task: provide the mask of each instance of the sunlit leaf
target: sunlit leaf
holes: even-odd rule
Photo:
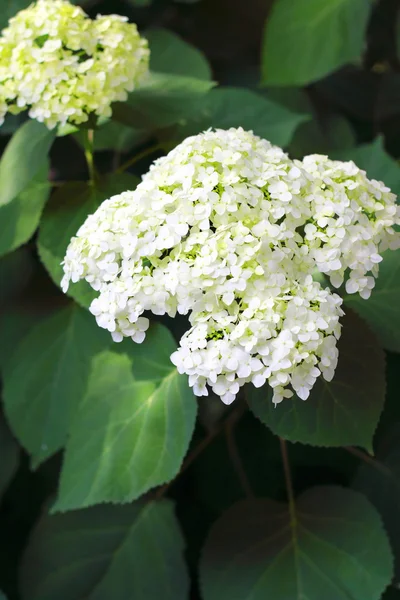
[[[365,34],[372,0],[295,0],[276,0],[267,21],[263,49],[263,83],[270,85],[304,85],[319,79],[343,65],[360,58],[365,42]]]
[[[28,241],[38,227],[41,215],[45,204],[48,198],[51,186],[48,180],[48,165],[47,165],[39,171],[29,183],[26,188],[19,193],[12,201],[5,205],[0,207],[0,256],[12,251]]]
[[[197,412],[197,404],[185,377],[178,374],[169,358],[176,345],[170,333],[160,325],[154,325],[141,346],[127,341],[126,352],[106,352],[94,362],[87,394],[80,406],[72,423],[62,472],[59,496],[54,509],[62,511],[85,507],[102,502],[127,502],[137,498],[151,488],[171,480],[178,472],[191,440]]]
[[[20,127],[13,136],[7,146],[0,160],[0,206],[8,204],[22,192],[33,179],[38,172],[47,163],[47,155],[55,136],[55,131],[50,131],[42,124],[33,120],[29,120]]]

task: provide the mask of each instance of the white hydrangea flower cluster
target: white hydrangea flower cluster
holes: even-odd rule
[[[0,39],[0,124],[7,112],[15,114],[28,109],[30,117],[44,123],[50,128],[67,123],[80,124],[87,121],[90,114],[107,117],[111,115],[111,103],[126,100],[128,91],[132,91],[148,73],[149,53],[147,41],[140,37],[136,25],[128,23],[125,17],[115,15],[101,16],[92,21],[80,7],[75,6],[64,0],[37,0],[28,8],[19,12],[2,32]]]
[[[312,278],[316,266],[337,284],[350,272],[348,291],[364,293],[371,288],[369,271],[376,275],[379,251],[388,246],[395,247],[399,240],[391,226],[400,220],[394,197],[383,185],[370,181],[351,163],[333,163],[324,157],[308,157],[303,162],[290,160],[283,151],[249,132],[234,128],[207,132],[187,139],[166,156],[156,161],[135,191],[129,191],[105,201],[93,215],[89,216],[69,245],[65,259],[62,286],[65,292],[70,282],[86,279],[99,294],[89,307],[100,326],[109,330],[115,342],[129,336],[138,343],[144,339],[149,320],[142,315],[148,310],[157,315],[189,314],[191,328],[181,339],[180,348],[170,357],[180,372],[188,375],[196,395],[208,394],[208,386],[228,404],[232,402],[241,386],[248,382],[260,387],[267,381],[274,391],[273,400],[276,404],[294,393],[305,400],[319,375],[330,381],[338,360],[337,341],[340,335],[341,298]]]

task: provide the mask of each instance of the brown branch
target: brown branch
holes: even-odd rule
[[[232,418],[231,420],[227,420],[225,424],[225,432],[228,450],[231,461],[242,488],[247,498],[254,498],[254,495],[242,462],[237,446],[235,438],[235,427],[239,418]]]

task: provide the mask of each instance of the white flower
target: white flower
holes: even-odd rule
[[[353,163],[334,163],[323,157],[307,157],[303,162],[291,161],[283,151],[249,132],[234,128],[207,132],[187,139],[166,156],[156,161],[135,190],[109,199],[85,222],[71,242],[64,261],[63,290],[71,282],[86,279],[100,294],[90,307],[100,326],[109,330],[116,342],[125,336],[141,342],[149,322],[141,315],[148,310],[157,315],[189,314],[191,328],[182,337],[179,349],[170,357],[180,372],[186,373],[196,395],[207,395],[209,387],[227,404],[232,402],[243,385],[250,382],[258,388],[268,382],[273,389],[273,401],[277,403],[296,394],[305,401],[318,377],[332,379],[338,359],[337,342],[340,335],[341,298],[312,279],[315,268],[329,275],[334,285],[340,285],[348,271],[347,289],[367,297],[372,289],[382,249],[387,246],[396,247],[399,237],[392,228],[398,219],[393,196],[382,184],[368,181]]]
[[[0,120],[8,111],[14,114],[28,109],[30,117],[43,122],[50,128],[67,122],[79,124],[88,120],[90,114],[107,117],[111,115],[111,104],[116,101],[125,101],[128,93],[134,89],[148,72],[149,52],[146,41],[139,36],[136,25],[128,23],[126,18],[117,15],[99,16],[94,20],[89,19],[82,9],[64,0],[37,0],[28,8],[19,12],[2,32],[0,39]]]

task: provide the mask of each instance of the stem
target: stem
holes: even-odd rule
[[[295,509],[295,505],[291,473],[287,450],[287,445],[285,439],[279,438],[280,442],[281,452],[285,478],[289,507],[289,511],[292,522],[294,525],[296,521]]]
[[[119,167],[116,171],[116,173],[122,173],[135,164],[144,158],[150,155],[159,150],[165,150],[165,146],[166,146],[165,142],[163,143],[158,143],[145,149],[128,160]]]
[[[87,136],[85,140],[85,155],[87,163],[89,174],[89,180],[92,185],[96,182],[96,172],[94,164],[94,129],[87,129]]]
[[[234,468],[243,490],[247,498],[254,498],[254,495],[246,473],[239,453],[237,447],[234,432],[237,420],[232,418],[230,421],[226,421],[225,426],[225,433],[229,455]]]
[[[344,447],[345,450],[351,454],[362,460],[370,466],[374,468],[389,477],[393,479],[393,474],[391,470],[382,463],[368,454],[357,448],[351,447]]]
[[[194,461],[209,445],[230,421],[238,421],[244,412],[245,410],[245,405],[239,405],[236,410],[231,411],[226,419],[221,421],[195,448],[187,457],[183,463],[179,473],[173,480],[160,487],[152,498],[158,500],[163,497],[171,485],[176,481],[179,476],[183,474]]]

